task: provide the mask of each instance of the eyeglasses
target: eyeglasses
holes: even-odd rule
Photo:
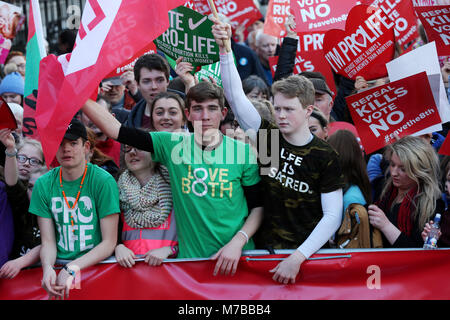
[[[23,155],[17,155],[16,157],[18,162],[23,164],[27,162],[28,161],[31,166],[36,166],[44,164],[38,159],[33,157],[29,158],[27,156]]]
[[[133,148],[135,151],[136,152],[142,151],[140,150],[135,147],[127,145],[124,145],[124,152],[127,153],[131,152]]]

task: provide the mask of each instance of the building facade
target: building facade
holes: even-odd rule
[[[44,36],[49,43],[49,53],[56,53],[59,33],[65,29],[76,29],[78,28],[81,15],[86,0],[39,0],[40,5],[42,22],[44,31]],[[16,36],[13,42],[13,50],[17,50],[25,52],[26,42],[27,44],[29,9],[29,0],[10,0],[5,2],[7,2],[22,8],[22,12],[25,16],[25,20],[23,26]]]

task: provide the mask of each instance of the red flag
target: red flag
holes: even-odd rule
[[[4,99],[0,97],[0,129],[8,128],[12,130],[13,130],[17,129],[17,125],[14,114],[12,112],[8,105],[4,100]]]
[[[85,5],[75,46],[66,68],[56,68],[63,73],[63,82],[47,89],[48,92],[52,93],[51,98],[39,93],[36,114],[36,122],[43,146],[46,162],[50,163],[53,159],[68,125],[75,114],[97,88],[99,83],[107,74],[150,44],[158,36],[169,27],[168,14],[169,10],[183,4],[186,0],[168,0],[164,1],[148,0],[88,0]],[[55,64],[55,58],[50,58],[46,63]],[[57,72],[54,70],[47,68],[47,72]],[[44,87],[44,83],[40,82],[40,88]],[[45,85],[50,86],[52,82]]]

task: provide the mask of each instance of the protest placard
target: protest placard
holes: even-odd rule
[[[419,6],[433,6],[444,5],[448,5],[449,0],[412,0],[414,7]]]
[[[221,14],[227,17],[230,21],[231,26],[234,30],[239,27],[243,27],[244,30],[254,22],[262,17],[261,13],[252,0],[213,0],[217,11],[219,15]],[[194,10],[204,15],[209,15],[212,13],[207,0],[193,0]]]
[[[14,115],[8,105],[4,100],[4,99],[0,97],[0,129],[4,129],[7,128],[13,130],[17,129],[17,124]]]
[[[13,5],[0,0],[0,18],[1,22],[0,27],[0,64],[4,63],[8,55],[12,45],[12,41],[21,27],[24,21],[25,17],[22,13],[22,8]]]
[[[206,81],[204,80],[212,82],[211,81],[215,82],[218,86],[222,87],[222,82],[220,70],[220,62],[215,62],[215,63],[208,65],[199,66],[192,72],[196,76],[199,81],[199,82]],[[171,57],[166,57],[167,60],[171,68],[174,70],[176,69],[176,62],[175,60],[170,58]]]
[[[439,84],[437,89],[438,93],[438,99],[435,100],[443,123],[450,121],[450,108],[441,74],[441,68],[439,64],[436,46],[435,42],[432,42],[415,49],[401,56],[386,64],[386,67],[388,71],[389,78],[392,82],[406,77],[425,71],[429,77],[434,75],[438,75]],[[438,131],[442,129],[441,125],[433,127],[432,131]]]
[[[363,0],[362,4],[370,5],[379,7],[395,24],[394,28],[395,38],[403,51],[409,49],[416,39],[419,37],[417,25],[417,20],[412,3],[411,1],[382,0],[381,0]]]
[[[333,29],[326,32],[323,45],[325,58],[335,72],[348,78],[354,79],[358,76],[362,76],[367,80],[371,80],[383,77],[387,75],[385,64],[393,59],[395,51],[394,36],[394,23],[390,19],[380,8],[363,5],[358,5],[351,10],[347,19],[345,30]]]
[[[394,133],[401,137],[415,133],[425,128],[441,122],[441,119],[438,112],[428,80],[427,73],[424,72],[381,86],[373,88],[351,96],[346,97],[347,104],[365,150],[369,154],[395,141]]]
[[[183,6],[177,8],[169,11],[169,15],[170,27],[160,36],[154,41],[157,47],[168,56],[175,60],[179,57],[183,57],[183,61],[191,63],[194,67],[211,64],[219,60],[219,50],[211,31],[212,23],[206,16]]]
[[[291,13],[295,16],[296,26],[296,32],[309,32],[326,31],[334,28],[339,29],[344,29],[349,10],[359,2],[355,0],[291,0]]]
[[[267,9],[267,11],[264,23],[264,33],[278,38],[286,36],[286,31],[285,24],[287,20],[290,13],[290,0],[270,0]]]
[[[450,4],[445,6],[427,6],[415,7],[415,10],[426,32],[429,41],[435,41],[439,57],[440,56],[446,56],[450,55]]]
[[[320,72],[326,79],[326,81],[330,89],[336,94],[337,92],[333,75],[330,67],[324,58],[323,49],[323,38],[326,33],[298,33],[298,45],[293,73],[294,74],[298,74],[305,71],[312,72]],[[269,57],[269,64],[270,64],[273,78],[275,75],[276,67],[278,63],[278,56]]]

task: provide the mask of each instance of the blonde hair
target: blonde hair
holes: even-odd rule
[[[313,85],[311,81],[304,76],[296,75],[292,75],[276,82],[272,85],[272,94],[280,93],[289,98],[298,98],[304,109],[311,105],[313,105],[315,100],[315,90]]]
[[[271,102],[265,99],[250,99],[250,101],[256,109],[262,118],[272,123],[276,122],[275,121],[275,113],[274,108]]]
[[[390,160],[393,153],[397,155],[403,165],[407,176],[416,182],[418,189],[417,193],[412,200],[415,205],[416,209],[412,214],[414,221],[418,221],[420,230],[424,228],[425,224],[429,221],[434,214],[436,207],[436,201],[440,196],[439,180],[440,172],[440,168],[438,156],[432,146],[421,138],[411,136],[407,136],[386,147],[385,155],[386,159]],[[385,195],[392,186],[392,177],[389,177],[382,192],[382,197],[386,196]]]
[[[22,139],[20,143],[17,148],[18,152],[19,151],[26,145],[30,145],[36,148],[39,152],[39,154],[42,160],[42,162],[46,162],[45,161],[44,155],[41,143],[37,140],[29,138],[25,137],[27,138]]]

